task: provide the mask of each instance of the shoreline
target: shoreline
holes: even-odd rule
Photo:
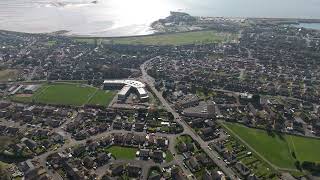
[[[157,35],[168,34],[174,34],[186,32],[202,31],[211,30],[209,29],[203,29],[193,30],[174,32],[164,32],[157,30],[152,27],[155,23],[159,22],[165,19],[158,19],[150,24],[149,27],[155,30],[154,32],[150,34],[138,35],[110,36],[92,35],[85,35],[69,34],[67,33],[72,33],[72,31],[66,30],[61,30],[50,32],[42,32],[38,33],[28,32],[18,31],[4,30],[0,29],[1,32],[14,33],[20,33],[34,35],[39,35],[43,34],[48,35],[58,35],[72,38],[87,39],[85,38],[96,39],[102,39],[104,38],[109,39],[122,38],[126,38],[133,37],[131,38],[145,37]],[[312,19],[314,18],[271,18],[249,17],[224,17],[196,16],[191,16],[189,17],[198,18],[223,19],[228,20],[235,20],[235,19],[247,21],[256,21],[254,22],[258,24],[260,23],[269,24],[282,25],[280,24],[287,25],[298,25],[303,23],[310,24],[320,24],[320,19],[318,18]],[[179,13],[184,13],[182,12],[177,12]],[[171,15],[167,17],[167,18],[171,16]]]

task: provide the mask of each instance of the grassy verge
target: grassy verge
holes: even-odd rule
[[[173,155],[170,150],[167,150],[166,153],[166,159],[165,160],[167,163],[172,161],[174,159]]]

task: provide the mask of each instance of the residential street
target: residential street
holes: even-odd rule
[[[236,175],[232,170],[231,168],[228,168],[226,163],[221,160],[218,159],[218,154],[216,151],[208,149],[208,143],[204,141],[194,132],[192,128],[187,125],[183,120],[181,120],[180,116],[169,104],[162,96],[162,95],[154,86],[154,79],[150,76],[147,73],[146,69],[148,65],[153,59],[151,59],[142,64],[140,68],[142,72],[142,77],[144,81],[150,88],[161,102],[168,112],[171,112],[178,123],[184,128],[184,132],[183,133],[191,136],[194,140],[198,142],[203,149],[208,155],[218,166],[224,173],[232,179],[236,179]]]

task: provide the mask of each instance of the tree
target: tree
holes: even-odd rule
[[[301,171],[302,170],[301,167],[300,161],[296,161],[295,164],[296,168]]]
[[[296,159],[296,156],[294,151],[292,151],[292,157]]]
[[[174,120],[174,117],[172,113],[170,112],[167,113],[169,120],[173,121],[171,120]]]

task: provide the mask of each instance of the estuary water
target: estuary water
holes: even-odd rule
[[[169,15],[171,11],[181,11],[186,12],[192,15],[201,16],[248,17],[278,17],[301,18],[320,18],[320,0],[95,0],[0,0],[0,29],[6,30],[37,33],[44,32],[51,32],[61,30],[65,30],[70,31],[70,34],[100,36],[121,36],[151,34],[152,30],[148,27],[152,22],[160,18],[163,18]]]
[[[301,27],[309,29],[320,30],[320,23],[301,23],[297,25],[294,26],[297,27]]]

